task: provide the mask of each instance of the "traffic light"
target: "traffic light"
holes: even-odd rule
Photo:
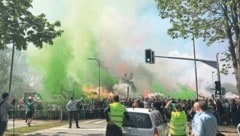
[[[150,64],[154,64],[155,62],[155,55],[153,50],[152,53],[152,63]]]
[[[145,62],[150,64],[154,64],[155,62],[154,52],[150,49],[146,49],[145,52]]]
[[[220,81],[215,81],[215,95],[221,95],[221,86]]]

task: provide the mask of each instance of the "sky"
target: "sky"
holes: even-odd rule
[[[155,4],[154,0],[69,0],[34,0],[32,10],[34,14],[44,13],[49,21],[53,22],[57,20],[61,21],[62,27],[64,30],[64,37],[67,37],[65,41],[71,48],[71,55],[69,65],[72,76],[77,69],[73,68],[76,63],[90,63],[77,60],[84,60],[84,57],[93,57],[95,53],[90,53],[91,51],[96,52],[98,58],[110,72],[116,76],[121,76],[125,73],[133,73],[135,78],[145,78],[140,73],[135,73],[140,66],[142,66],[148,70],[163,84],[174,88],[176,83],[186,84],[195,90],[195,81],[194,62],[185,60],[175,60],[159,58],[155,58],[155,64],[145,64],[145,49],[152,49],[157,56],[168,56],[193,58],[193,41],[190,39],[173,39],[167,35],[167,29],[171,27],[171,24],[166,20],[161,19]],[[225,43],[208,46],[200,40],[196,39],[196,57],[199,59],[212,60],[216,61],[216,54],[227,50],[227,44]],[[198,83],[200,91],[204,91],[205,86],[213,85],[213,81],[217,80],[217,70],[201,62],[197,62],[197,69]],[[221,81],[236,84],[235,79],[233,75],[221,75]],[[40,55],[43,52],[33,47],[28,47],[30,58],[36,55]],[[94,46],[90,46],[89,41],[93,41]],[[51,47],[44,48],[43,53]],[[219,58],[223,57],[220,54]]]

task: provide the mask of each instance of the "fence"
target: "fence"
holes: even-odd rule
[[[56,120],[60,119],[64,120],[68,120],[68,111],[64,110],[36,110],[33,117],[34,119],[51,120]],[[103,114],[104,109],[87,109],[83,110],[80,110],[79,113],[79,119],[91,119],[100,118],[104,118],[104,112]],[[9,117],[12,118],[13,118],[13,114],[16,119],[24,119],[26,111],[24,110],[16,110],[14,111],[10,111],[9,113]]]

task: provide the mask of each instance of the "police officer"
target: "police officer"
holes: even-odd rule
[[[171,118],[170,116],[169,130],[170,136],[187,136],[186,126],[187,124],[187,116],[184,110],[183,110],[181,105],[179,104],[175,104],[174,107],[170,113]],[[170,104],[171,106],[172,101],[169,101],[166,106],[165,108],[168,108]]]
[[[118,95],[114,95],[113,98],[113,103],[109,104],[109,105],[105,110],[104,112],[106,116],[107,125],[106,132],[106,136],[122,136],[122,131],[121,129],[123,121],[123,118],[125,110],[125,106],[119,102],[119,97]]]

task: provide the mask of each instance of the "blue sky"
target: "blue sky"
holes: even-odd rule
[[[109,55],[113,61],[126,62],[134,66],[143,65],[150,71],[156,75],[158,75],[159,81],[167,79],[170,82],[180,82],[188,85],[194,88],[195,84],[194,69],[193,62],[190,61],[162,59],[156,58],[156,64],[153,65],[145,64],[144,59],[144,50],[150,48],[154,50],[156,55],[183,57],[193,58],[193,44],[191,39],[173,39],[167,35],[167,30],[172,25],[166,20],[162,20],[159,15],[154,0],[73,0],[34,0],[32,11],[36,14],[44,13],[50,21],[60,20],[62,22],[62,26],[68,29],[65,31],[73,31],[72,34],[82,36],[74,30],[79,27],[79,22],[84,21],[91,31],[92,30],[99,45],[98,49],[102,61],[109,61]],[[209,47],[200,40],[196,40],[196,55],[198,59],[216,60],[216,53],[227,50],[227,43],[221,45],[216,44]],[[217,79],[215,74],[212,75],[212,71],[216,71],[216,70],[200,62],[197,63],[198,73],[199,89],[204,91],[204,86],[212,84],[212,78]],[[235,80],[233,75],[226,76],[222,75],[222,82],[229,82],[235,84]],[[109,64],[108,67],[113,73],[117,73],[117,68]]]

